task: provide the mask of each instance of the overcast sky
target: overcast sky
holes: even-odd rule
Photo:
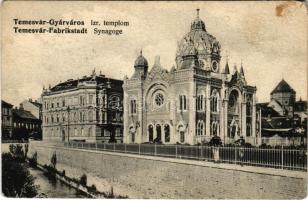
[[[301,3],[289,2],[177,2],[74,2],[67,2],[56,1],[30,2],[15,1],[4,3],[4,11],[2,15],[3,30],[2,63],[2,99],[16,105],[25,99],[31,98],[36,99],[41,95],[43,86],[54,85],[65,80],[89,75],[94,68],[109,77],[121,79],[126,75],[132,75],[134,61],[138,55],[141,48],[151,67],[153,66],[154,57],[160,54],[162,66],[169,70],[175,62],[175,56],[177,43],[190,29],[190,24],[196,16],[195,8],[200,8],[200,18],[205,22],[207,31],[215,37],[220,42],[222,49],[222,59],[221,66],[225,65],[227,51],[229,56],[229,63],[232,71],[234,63],[240,64],[242,59],[247,83],[257,87],[257,97],[259,102],[269,101],[270,93],[283,77],[296,90],[298,98],[307,99],[307,18],[305,6]],[[89,34],[85,35],[23,34],[17,34],[13,33],[14,18],[25,20],[49,20],[50,18],[68,20],[84,20],[88,28]],[[98,36],[93,34],[93,28],[89,25],[91,19],[101,21],[115,21],[120,20],[130,22],[129,27],[123,27],[123,35],[117,36]]]

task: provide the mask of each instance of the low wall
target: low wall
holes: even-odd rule
[[[78,178],[83,174],[86,174],[88,178],[88,185],[95,184],[99,191],[109,191],[111,186],[114,188],[114,193],[118,195],[127,195],[131,198],[242,198],[302,198],[306,196],[306,179],[275,176],[214,168],[184,164],[160,161],[116,154],[72,149],[68,149],[61,147],[53,147],[40,143],[30,144],[29,155],[33,154],[36,151],[38,155],[38,162],[41,164],[50,164],[51,155],[55,152],[57,156],[57,170],[66,170],[66,175]]]

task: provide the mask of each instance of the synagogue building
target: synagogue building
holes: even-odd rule
[[[238,67],[235,65],[232,74],[230,71],[228,61],[225,66],[221,66],[221,47],[219,41],[209,33],[204,22],[199,18],[199,10],[197,10],[197,16],[192,22],[188,33],[184,35],[177,48],[175,60],[176,65],[169,71],[164,68],[160,63],[159,57],[156,57],[155,61],[151,68],[143,52],[136,58],[133,68],[134,74],[130,77],[125,77],[123,86],[124,94],[124,135],[123,142],[128,143],[161,142],[167,144],[183,143],[196,144],[209,141],[215,135],[220,137],[225,144],[233,142],[242,136],[248,143],[255,144],[257,140],[256,135],[256,87],[248,85],[246,80],[243,66]]]

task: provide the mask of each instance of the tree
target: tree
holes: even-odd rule
[[[38,186],[34,185],[34,180],[35,178],[31,175],[29,171],[25,165],[18,157],[16,157],[11,153],[2,153],[2,190],[5,196],[10,197],[24,197],[28,198],[35,197],[37,194]]]

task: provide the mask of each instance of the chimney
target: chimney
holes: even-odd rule
[[[20,110],[24,110],[23,105],[24,104],[20,103],[20,109],[19,107]]]

